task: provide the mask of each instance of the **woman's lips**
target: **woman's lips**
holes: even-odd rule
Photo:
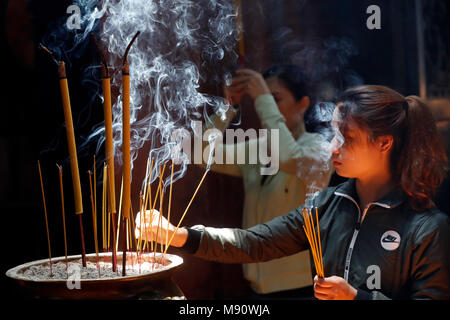
[[[341,164],[341,162],[334,160],[332,162],[334,167],[335,166],[336,168],[336,166],[340,166]]]

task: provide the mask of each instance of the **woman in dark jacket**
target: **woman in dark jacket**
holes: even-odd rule
[[[450,299],[450,289],[449,218],[436,208],[432,200],[446,173],[447,159],[430,110],[421,99],[415,96],[404,97],[395,91],[383,86],[361,86],[344,91],[334,112],[332,124],[335,134],[330,146],[334,168],[339,175],[351,179],[336,187],[327,188],[310,200],[311,205],[318,208],[325,278],[320,279],[316,276],[314,280],[314,296],[320,299]],[[309,247],[302,227],[303,219],[299,208],[285,215],[248,229],[211,228],[202,226],[176,229],[170,224],[169,233],[176,232],[172,244],[205,259],[229,263],[257,262],[275,259],[290,255]],[[147,213],[146,222],[156,227],[158,219],[154,219],[151,224]],[[163,229],[168,224],[164,220]]]

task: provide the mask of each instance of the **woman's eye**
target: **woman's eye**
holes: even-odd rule
[[[345,137],[344,138],[344,143],[349,144],[351,144],[353,141],[354,140],[353,137],[347,137],[349,136]]]

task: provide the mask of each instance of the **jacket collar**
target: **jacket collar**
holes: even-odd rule
[[[407,196],[400,186],[397,186],[384,196],[373,203],[381,204],[384,207],[389,208],[393,208],[398,206],[406,200]],[[335,190],[335,194],[339,196],[343,194],[352,198],[356,203],[358,198],[356,191],[356,179],[352,178],[346,181],[338,186]]]

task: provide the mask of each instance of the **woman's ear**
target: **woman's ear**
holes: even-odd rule
[[[393,136],[391,135],[384,135],[377,138],[377,144],[379,147],[381,152],[388,152],[392,149],[393,143]]]
[[[300,99],[297,103],[298,108],[301,113],[304,114],[309,107],[310,105],[310,98],[308,96],[304,96],[304,97]]]

